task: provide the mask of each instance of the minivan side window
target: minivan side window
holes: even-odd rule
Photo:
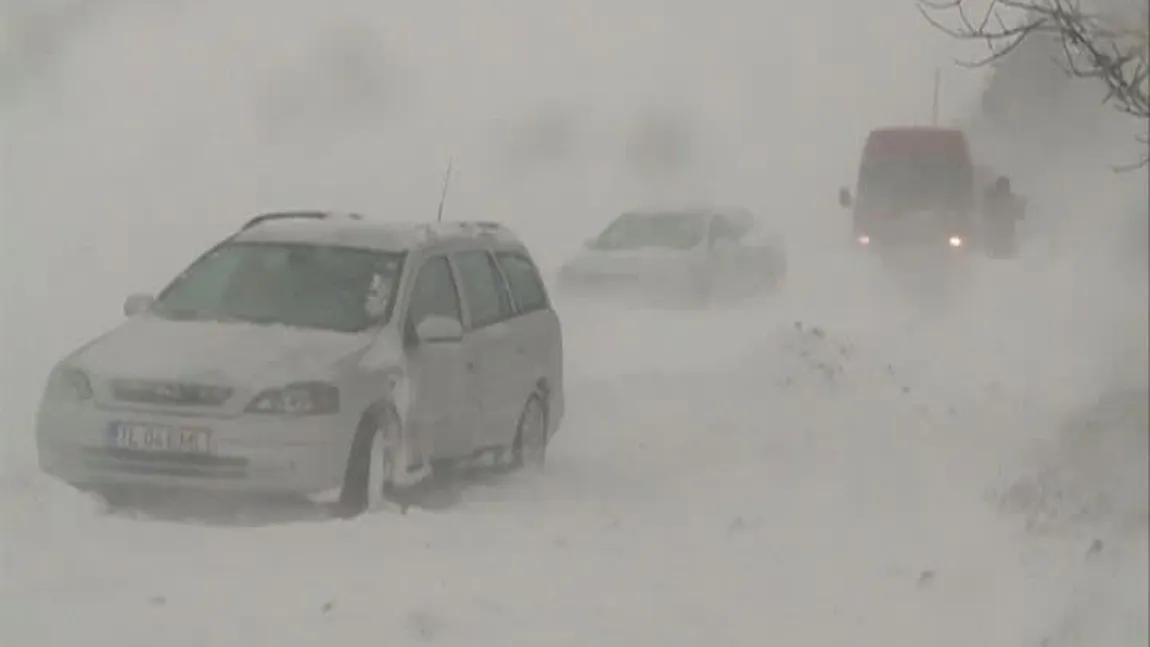
[[[470,250],[456,254],[454,259],[467,300],[471,328],[481,328],[511,318],[514,314],[510,296],[502,276],[491,255],[483,250]]]
[[[512,252],[499,252],[496,256],[505,273],[513,297],[519,313],[528,313],[549,308],[549,303],[543,282],[535,266],[528,258],[521,254]]]
[[[407,321],[410,326],[417,325],[429,316],[449,317],[462,323],[461,307],[456,285],[447,259],[443,256],[428,258],[423,264],[413,285],[408,307]]]

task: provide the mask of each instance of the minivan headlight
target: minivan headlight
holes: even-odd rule
[[[288,385],[284,387],[265,391],[254,398],[247,408],[246,412],[255,413],[289,415],[317,415],[335,413],[339,408],[339,393],[337,388],[330,384],[319,382],[303,382]]]
[[[46,391],[45,398],[60,401],[84,401],[90,399],[93,395],[91,383],[86,373],[76,368],[67,366],[58,366],[50,376]]]

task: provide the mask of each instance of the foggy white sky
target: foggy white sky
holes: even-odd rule
[[[113,3],[72,34],[46,78],[35,78],[6,113],[4,224],[6,302],[5,343],[17,359],[32,350],[19,348],[62,286],[82,281],[88,285],[71,307],[98,327],[116,321],[125,291],[156,289],[200,250],[254,211],[311,206],[362,210],[393,219],[419,219],[432,215],[445,162],[454,154],[457,167],[447,217],[501,219],[517,228],[548,262],[567,252],[621,208],[663,195],[744,203],[802,226],[841,216],[832,208],[835,188],[852,178],[860,139],[870,126],[929,118],[931,69],[955,56],[955,45],[923,25],[911,3],[891,2],[885,13],[859,2],[766,3],[724,0],[702,5],[682,0],[535,2],[530,0],[448,1],[397,5],[359,0],[207,0],[198,2]],[[640,116],[655,109],[684,118],[695,144],[690,167],[671,190],[641,184],[624,163],[624,141]],[[507,134],[549,105],[569,111],[573,145],[565,159],[535,168],[505,166]],[[359,42],[378,63],[380,96],[359,106],[334,79],[336,46]],[[947,77],[943,114],[965,112],[978,76],[957,71]]]
[[[675,111],[691,118],[700,150],[686,192],[792,203],[792,197],[763,195],[764,178],[801,195],[794,183],[828,182],[827,194],[853,170],[853,154],[864,132],[876,123],[928,119],[931,69],[954,53],[951,43],[922,25],[911,3],[891,3],[893,11],[878,15],[856,3],[749,3],[625,2],[537,3],[521,0],[434,3],[390,10],[366,1],[311,2],[245,1],[126,5],[80,33],[49,91],[23,104],[13,145],[16,226],[30,213],[76,211],[43,183],[68,181],[70,200],[86,199],[87,223],[148,222],[187,225],[192,212],[200,223],[226,223],[238,213],[284,204],[325,203],[415,219],[432,203],[447,156],[457,154],[459,171],[454,204],[495,211],[546,246],[557,221],[581,231],[636,195],[621,168],[622,138],[640,112],[653,106]],[[581,115],[579,154],[556,172],[509,178],[490,169],[497,123],[528,117],[541,101],[570,105]],[[375,31],[382,55],[386,101],[358,113],[340,106],[340,97],[327,97],[319,57],[354,26]],[[261,95],[292,82],[311,104],[298,120],[277,126],[262,124]],[[961,111],[970,79],[960,72],[950,75],[944,113]],[[554,204],[557,190],[573,212],[560,217],[534,213]]]
[[[47,358],[79,343],[87,333],[116,322],[125,292],[156,289],[203,248],[255,211],[289,207],[353,208],[397,220],[432,216],[446,159],[454,154],[457,167],[446,215],[502,219],[518,229],[547,264],[553,264],[623,207],[661,197],[739,202],[777,217],[793,239],[837,229],[843,216],[834,205],[834,190],[853,178],[861,138],[874,125],[928,120],[932,70],[944,65],[943,121],[964,117],[975,105],[983,74],[945,66],[970,52],[925,25],[911,2],[863,3],[843,0],[777,4],[728,0],[702,4],[680,0],[550,2],[449,0],[399,7],[361,0],[206,0],[198,2],[114,2],[72,35],[48,77],[35,79],[5,110],[4,191],[5,379],[20,386],[4,394],[21,400],[29,382],[26,369],[46,370]],[[624,142],[641,116],[653,110],[679,116],[693,140],[691,164],[671,186],[644,184],[624,162]],[[559,161],[507,164],[509,136],[549,107],[569,113],[571,144]],[[368,99],[338,79],[340,46],[379,62]],[[67,297],[82,325],[44,325],[43,318],[61,316],[59,288],[79,281],[87,287]],[[44,340],[32,348],[25,342],[35,330]]]

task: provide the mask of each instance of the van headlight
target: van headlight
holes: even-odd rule
[[[248,406],[246,412],[253,413],[288,415],[295,416],[328,414],[337,412],[339,408],[339,392],[335,386],[321,382],[302,382],[275,389],[267,390],[256,396]]]
[[[964,241],[961,237],[957,236],[953,236],[949,238],[949,245],[954,248],[959,248],[964,245]]]
[[[50,400],[80,402],[92,398],[93,394],[90,380],[86,373],[79,369],[73,367],[61,365],[54,369],[50,375],[44,399]]]

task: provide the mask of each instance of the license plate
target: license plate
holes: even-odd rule
[[[209,430],[134,423],[113,423],[108,430],[108,442],[114,448],[138,451],[207,454],[211,453],[211,436]]]

